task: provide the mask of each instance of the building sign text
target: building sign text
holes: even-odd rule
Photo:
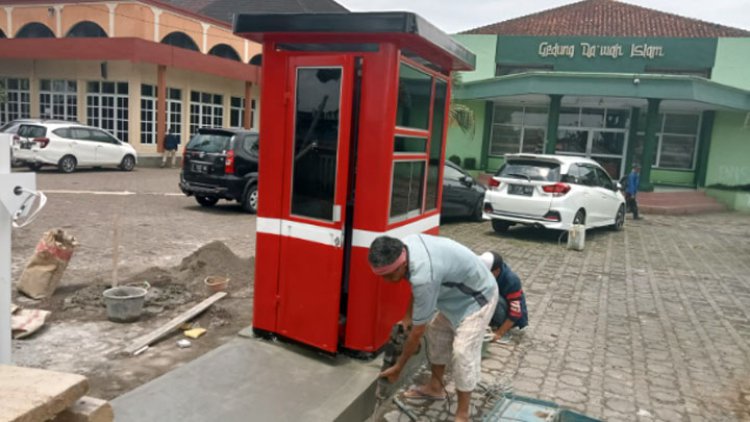
[[[653,59],[660,58],[665,56],[663,46],[655,45],[651,45],[647,43],[632,43],[629,45],[625,45],[619,43],[603,45],[584,42],[577,44],[562,44],[558,43],[540,42],[538,48],[538,55],[542,57],[562,57],[575,58],[577,50],[580,56],[590,59],[598,57],[605,57],[615,59],[622,57]]]

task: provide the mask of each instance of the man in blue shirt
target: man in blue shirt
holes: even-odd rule
[[[501,255],[495,252],[486,252],[479,257],[491,271],[496,280],[500,295],[496,309],[490,322],[490,326],[494,334],[494,340],[499,340],[514,327],[522,329],[528,325],[528,314],[525,295],[523,291],[521,281],[517,274],[505,263]]]
[[[636,197],[638,191],[639,185],[640,176],[639,175],[640,167],[638,164],[634,164],[631,172],[628,176],[627,181],[627,186],[625,190],[625,194],[627,207],[633,214],[633,218],[637,220],[640,219]]]
[[[406,392],[405,397],[440,400],[447,398],[443,379],[446,365],[451,362],[458,400],[455,421],[468,421],[471,396],[481,374],[481,349],[485,331],[496,305],[498,298],[497,286],[490,271],[474,253],[463,245],[449,239],[422,234],[408,235],[402,240],[386,236],[376,238],[370,248],[368,259],[373,272],[389,282],[408,281],[412,292],[412,301],[404,319],[404,326],[413,325],[396,364],[379,375],[395,383],[409,359],[417,350],[423,335],[427,335],[427,352],[431,367],[431,379],[427,384],[416,387]]]
[[[171,159],[171,166],[173,169],[176,165],[176,152],[178,148],[180,141],[179,135],[176,132],[174,127],[170,127],[168,133],[164,139],[164,151],[163,153],[161,167],[165,167],[167,162],[170,157]]]

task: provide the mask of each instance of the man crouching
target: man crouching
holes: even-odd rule
[[[411,286],[412,300],[404,318],[405,326],[414,324],[396,364],[379,375],[395,382],[411,356],[417,351],[423,334],[427,333],[427,355],[431,365],[431,377],[429,383],[414,388],[406,392],[405,397],[440,400],[445,399],[444,372],[447,364],[451,363],[458,399],[458,404],[455,417],[455,421],[468,421],[471,395],[479,379],[481,371],[481,351],[483,336],[493,314],[498,298],[498,289],[493,276],[477,255],[464,246],[450,239],[421,234],[406,236],[403,241],[387,236],[376,237],[370,248],[368,259],[374,273],[391,282],[407,281]]]

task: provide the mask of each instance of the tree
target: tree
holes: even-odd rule
[[[475,116],[473,110],[469,107],[463,104],[455,103],[452,98],[449,109],[449,121],[451,125],[456,125],[466,134],[470,136],[470,139],[473,139],[475,132]],[[461,74],[457,72],[452,72],[452,86],[453,92],[463,84]]]

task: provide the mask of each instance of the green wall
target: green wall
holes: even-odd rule
[[[467,82],[492,78],[494,78],[496,69],[495,55],[497,48],[497,35],[475,35],[471,34],[461,35],[452,35],[455,40],[462,44],[476,55],[476,67],[474,71],[470,72],[461,72],[463,82]]]
[[[706,181],[706,187],[715,184],[722,184],[732,186],[750,184],[750,127],[743,127],[747,114],[743,112],[735,112],[721,111],[716,113],[712,135],[711,148],[709,154]]]
[[[750,78],[748,78],[748,71],[750,68],[750,38],[720,38],[718,41],[715,63],[711,79],[717,82],[747,90],[750,90]]]
[[[475,158],[476,162],[476,167],[479,167],[481,162],[481,153],[485,130],[485,103],[482,101],[461,101],[460,103],[469,106],[475,114],[475,132],[473,135],[465,133],[455,125],[451,124],[448,129],[446,149],[446,160],[453,155],[458,155],[461,159],[461,164],[465,169],[464,162],[465,158]]]
[[[651,172],[651,180],[653,184],[676,185],[682,185],[691,187],[695,187],[694,179],[696,174],[692,171],[679,171],[661,170],[654,168]]]

